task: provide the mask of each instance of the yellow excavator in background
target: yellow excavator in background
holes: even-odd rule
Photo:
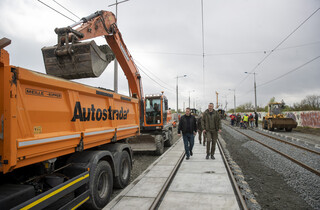
[[[264,117],[263,118],[262,125],[263,129],[268,129],[269,131],[273,131],[275,128],[281,130],[285,129],[286,131],[291,132],[293,128],[295,128],[297,127],[297,123],[294,119],[290,118],[286,118],[282,112],[283,109],[285,104],[284,103],[284,102],[279,103],[277,102],[273,102],[268,104],[268,112],[266,116]]]

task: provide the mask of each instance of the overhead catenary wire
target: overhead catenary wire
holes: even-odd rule
[[[151,76],[144,71],[143,70],[141,67],[140,68],[138,64],[137,66],[140,72],[141,71],[143,73],[150,79],[158,85],[163,88],[167,90],[172,93],[173,93],[173,91],[164,86],[151,77]]]
[[[255,51],[248,51],[230,52],[221,52],[205,54],[205,56],[224,56],[237,55],[256,54],[265,54],[269,52],[271,52],[271,50],[257,50]],[[135,51],[135,53],[146,54],[172,55],[183,56],[193,56],[202,57],[203,55],[204,54],[198,53],[188,53],[170,52],[166,52],[148,51]],[[282,48],[279,48],[273,51],[289,50],[287,49],[290,49],[299,48],[312,45],[319,44],[320,42],[320,41],[316,41],[314,42],[307,43],[291,46],[286,47]]]
[[[170,89],[174,90],[174,88],[172,87],[167,83],[162,80],[150,70],[144,66],[139,62],[135,59],[134,60],[136,64],[138,64],[147,71],[153,75],[156,79],[169,87],[170,87]]]
[[[74,22],[76,22],[76,21],[62,13],[50,6],[46,4],[40,0],[36,0],[39,2],[51,9],[63,16],[70,20]]]
[[[281,75],[273,79],[263,83],[257,86],[258,87],[260,87],[268,84],[275,81],[288,75],[289,74],[294,72],[311,63],[320,58],[320,55],[316,57],[301,65]]]
[[[277,45],[255,66],[250,72],[251,73],[253,73],[274,51],[280,46],[291,36],[303,25],[315,14],[320,10],[320,7],[318,8],[310,15],[297,27],[288,35]],[[243,82],[249,77],[249,73],[244,79],[239,82],[237,86],[239,86]]]
[[[55,0],[53,0],[54,2],[67,11],[79,19],[82,19],[80,17],[75,14],[65,7],[59,3]]]
[[[286,76],[289,74],[294,72],[311,63],[315,61],[320,58],[320,55],[312,59],[297,67],[277,77],[270,80],[259,85],[257,85],[257,88],[261,87],[273,82]],[[252,92],[253,90],[254,89],[250,89],[250,90],[243,94],[244,95],[245,95]]]

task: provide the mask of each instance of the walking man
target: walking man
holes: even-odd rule
[[[196,134],[197,130],[197,126],[195,117],[192,114],[191,116],[191,111],[189,107],[187,108],[186,109],[186,114],[181,117],[178,129],[178,134],[180,137],[182,131],[183,138],[186,156],[187,161],[193,154],[192,150],[194,145],[194,137]]]
[[[199,134],[198,139],[199,137],[199,143],[201,144],[203,129],[201,123],[202,119],[202,115],[204,114],[201,114],[199,118],[197,120],[198,136]],[[205,134],[204,136],[203,134],[203,146],[205,146],[206,138]]]
[[[214,155],[215,151],[215,148],[218,137],[218,132],[221,132],[221,122],[220,118],[218,114],[213,108],[213,103],[210,103],[207,110],[204,113],[202,119],[202,125],[203,131],[206,136],[207,140],[207,154],[206,159],[209,159],[210,154],[211,155],[211,159],[215,159]]]

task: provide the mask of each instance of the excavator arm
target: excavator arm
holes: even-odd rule
[[[54,29],[58,36],[58,45],[53,47],[46,47],[42,48],[43,55],[47,73],[51,75],[62,77],[68,79],[73,79],[100,76],[106,67],[113,59],[113,53],[121,66],[128,81],[130,90],[133,97],[142,99],[143,93],[140,73],[139,72],[123,40],[120,32],[116,24],[116,19],[113,13],[106,11],[99,11],[81,19],[82,20],[66,28]],[[112,52],[111,53],[108,46],[97,46],[94,41],[86,42],[79,42],[79,41],[91,39],[99,36],[104,36],[112,51]]]

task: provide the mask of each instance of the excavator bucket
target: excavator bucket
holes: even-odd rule
[[[155,142],[155,137],[152,135],[147,134],[144,134],[134,137],[128,139],[127,142],[131,147],[133,151],[138,152],[145,151],[143,152],[150,151],[155,151],[157,150]]]
[[[75,79],[93,77],[99,77],[108,65],[115,57],[111,49],[107,45],[97,46],[93,40],[89,42],[84,42],[74,43],[66,45],[60,46],[57,45],[52,47],[43,47],[42,50],[45,66],[47,74],[67,79]]]
[[[292,128],[296,128],[297,127],[297,123],[294,119],[290,118],[275,118],[273,119],[272,120],[272,127],[274,128],[290,130],[291,132]]]

